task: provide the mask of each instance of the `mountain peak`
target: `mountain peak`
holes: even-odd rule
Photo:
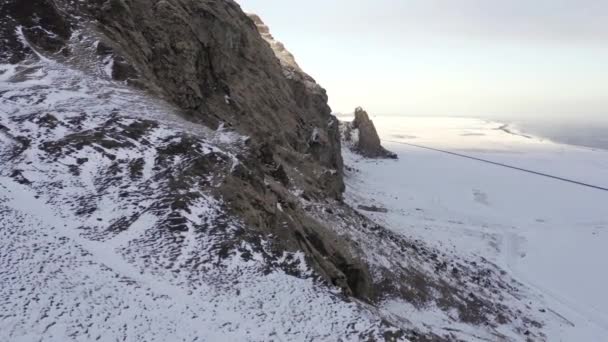
[[[252,13],[246,13],[254,22],[257,28],[261,35],[271,47],[277,57],[282,63],[299,71],[303,72],[299,65],[297,63],[294,56],[291,52],[286,49],[285,45],[281,42],[276,40],[271,33],[270,29],[263,21],[259,15]]]

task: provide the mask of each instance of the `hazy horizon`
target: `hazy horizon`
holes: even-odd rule
[[[465,116],[543,121],[556,120],[567,122],[602,122],[607,124],[608,90],[608,20],[608,2],[560,0],[531,2],[520,0],[507,2],[472,0],[459,1],[423,0],[338,1],[279,2],[267,0],[238,0],[245,10],[259,14],[270,27],[273,35],[294,53],[299,64],[328,90],[331,106],[335,112],[346,113],[361,105],[371,113],[388,115]]]

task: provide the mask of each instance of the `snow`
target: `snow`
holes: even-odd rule
[[[171,190],[169,182],[171,174],[189,166],[192,158],[219,155],[226,159],[225,171],[234,169],[247,138],[229,130],[214,131],[183,119],[171,105],[108,79],[104,71],[96,67],[76,68],[45,58],[17,66],[0,65],[0,133],[0,298],[0,341],[7,341],[210,341],[259,341],[266,340],[299,341],[336,339],[354,340],[361,334],[381,337],[382,320],[364,305],[355,301],[345,302],[336,289],[316,282],[302,252],[285,253],[282,260],[296,263],[303,276],[299,278],[288,275],[278,268],[269,270],[263,255],[244,242],[238,250],[250,252],[252,258],[244,258],[238,251],[220,259],[217,246],[243,228],[242,223],[224,213],[224,204],[196,182],[222,183],[224,172],[197,178],[190,189]],[[159,150],[187,135],[193,142],[187,159],[177,155],[167,164],[159,164]],[[148,122],[154,123],[140,140],[125,134],[111,135],[115,130]],[[109,148],[95,139],[81,146],[70,146],[70,138],[84,135],[92,139],[95,131],[117,147]],[[186,209],[171,209],[171,196],[194,194]],[[186,231],[171,231],[171,214],[184,219]],[[142,163],[140,174],[131,178],[124,167],[138,161]],[[130,219],[126,229],[112,228],[114,224]],[[80,55],[77,62],[86,63],[87,55]],[[60,143],[57,152],[48,149]]]
[[[112,79],[114,64],[114,60],[112,56],[108,56],[104,61],[103,64],[103,68],[104,72],[108,78]]]
[[[318,143],[320,139],[320,131],[318,127],[315,127],[312,132],[309,141],[312,143]]]
[[[418,309],[413,305],[402,300],[390,300],[384,303],[384,309],[386,313],[410,319],[415,326],[420,327],[422,331],[432,333],[437,333],[440,329],[461,337],[468,341],[490,341],[497,338],[497,336],[484,334],[482,330],[477,327],[458,322],[458,312],[452,312],[448,313],[436,307],[428,307],[423,310]],[[515,341],[519,338],[516,334],[508,330],[503,328],[499,330],[504,339],[509,339]]]
[[[2,194],[11,194],[10,199],[2,198],[2,208],[20,211],[24,208],[35,206],[37,214],[19,212],[15,217],[27,224],[15,225],[23,230],[3,229],[2,250],[11,253],[2,257],[3,299],[3,312],[0,318],[0,338],[5,341],[34,341],[44,337],[44,341],[87,341],[91,340],[112,341],[119,337],[130,340],[161,341],[173,340],[202,341],[229,340],[265,340],[279,334],[284,340],[301,340],[327,337],[336,334],[322,319],[330,317],[335,322],[342,320],[357,322],[361,317],[353,314],[353,305],[340,304],[337,299],[317,294],[311,280],[303,280],[277,273],[265,277],[247,278],[230,291],[208,287],[194,289],[176,285],[160,276],[139,271],[106,243],[93,242],[79,236],[75,228],[64,225],[65,220],[55,216],[53,209],[29,195],[28,190],[4,178],[1,181]],[[242,269],[248,266],[233,258],[233,267]],[[300,324],[292,322],[301,317]],[[13,225],[17,221],[4,221]]]
[[[0,65],[0,82],[5,82],[7,81],[13,77],[16,71],[17,67],[16,65]]]
[[[285,341],[296,340],[323,339],[337,334],[324,320],[353,322],[365,322],[365,313],[357,313],[354,305],[344,304],[327,294],[319,294],[311,280],[303,280],[277,273],[264,277],[252,275],[240,277],[241,281],[231,290],[206,286],[198,288],[177,285],[164,277],[144,272],[127,262],[110,244],[91,241],[80,236],[76,228],[64,225],[65,219],[56,217],[53,209],[30,195],[26,189],[2,177],[0,187],[10,199],[2,198],[2,210],[10,209],[18,211],[16,218],[25,222],[5,221],[21,230],[3,230],[1,248],[10,254],[1,258],[3,284],[8,284],[2,289],[4,311],[0,317],[0,339],[8,341],[34,341],[44,337],[44,341],[88,340],[112,341],[119,337],[134,340],[154,341],[181,340],[193,341],[240,340],[260,341],[279,336]],[[229,268],[243,272],[252,267],[234,257]],[[35,213],[21,211],[27,207],[36,208]],[[296,258],[304,260],[299,253]]]
[[[385,147],[399,155],[399,161],[365,160],[343,148],[346,164],[359,170],[347,175],[347,201],[355,206],[372,204],[389,209],[389,214],[361,212],[401,234],[423,241],[460,257],[491,260],[524,285],[532,304],[541,308],[537,318],[546,325],[544,329],[548,341],[603,341],[608,337],[608,274],[605,263],[608,258],[608,210],[608,191],[601,190],[424,148],[428,147],[491,161],[603,187],[608,185],[608,151],[560,144],[541,138],[521,135],[509,129],[505,130],[502,124],[475,119],[454,118],[375,117],[374,120]],[[400,305],[388,302],[387,306],[391,311],[399,310]],[[432,316],[441,321],[437,313]]]
[[[23,32],[23,27],[21,26],[17,26],[16,28],[16,32],[17,38],[21,43],[23,46],[28,48],[41,60],[45,62],[49,62],[50,60],[48,59],[43,55],[39,53],[37,49],[32,46],[27,40],[24,33]]]

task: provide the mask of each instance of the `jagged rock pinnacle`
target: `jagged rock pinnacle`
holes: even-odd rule
[[[381,145],[381,141],[373,122],[369,117],[368,113],[361,107],[357,107],[354,113],[355,117],[353,121],[347,124],[347,129],[348,133],[346,135],[347,140],[350,139],[354,149],[363,156],[370,158],[385,158],[396,159],[397,155],[394,153],[387,150]],[[354,138],[351,137],[355,134]]]

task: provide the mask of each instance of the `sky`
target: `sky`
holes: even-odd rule
[[[237,0],[246,11],[259,14],[270,27],[273,35],[293,53],[301,67],[327,89],[334,113],[350,113],[359,105],[376,114],[533,118],[537,119],[608,120],[608,0],[598,0],[318,0],[296,1],[261,0]]]

